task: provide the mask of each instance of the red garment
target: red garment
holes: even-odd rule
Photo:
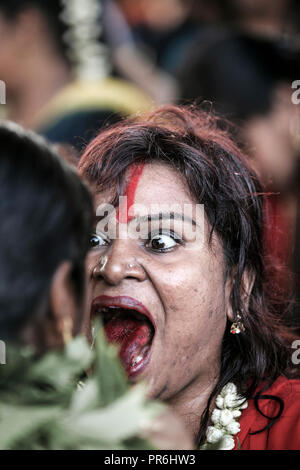
[[[264,246],[266,255],[274,257],[280,265],[287,265],[291,256],[292,246],[292,229],[289,221],[286,215],[286,205],[280,195],[274,194],[273,196],[269,196],[264,202],[264,218],[265,222],[264,229]]]
[[[279,377],[268,390],[263,393],[266,395],[274,395],[281,398],[284,402],[284,408],[281,416],[275,424],[270,429],[254,435],[250,435],[250,433],[264,428],[268,423],[268,419],[264,417],[256,410],[253,399],[248,400],[248,408],[242,411],[240,422],[240,431],[235,437],[235,450],[239,449],[238,440],[242,450],[300,450],[300,380],[289,380],[284,377]],[[272,416],[276,415],[279,409],[279,405],[269,398],[265,400],[259,400],[259,408],[268,416]]]

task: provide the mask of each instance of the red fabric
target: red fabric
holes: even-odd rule
[[[278,420],[270,429],[255,435],[251,435],[250,433],[261,429],[268,424],[268,420],[259,413],[255,408],[253,399],[248,400],[248,408],[242,411],[242,415],[240,419],[240,424],[241,430],[235,437],[235,450],[239,450],[239,443],[242,450],[300,450],[300,380],[289,380],[283,377],[279,377],[269,389],[264,392],[265,395],[274,395],[280,397],[284,402],[284,409],[282,415]],[[264,414],[271,416],[275,416],[280,406],[272,400],[268,399],[264,400],[259,400],[259,405]]]
[[[290,223],[286,215],[286,207],[280,196],[280,195],[275,194],[264,200],[264,218],[265,222],[264,233],[264,243],[265,255],[275,258],[277,264],[285,266],[288,264],[291,255],[292,247],[292,230],[290,226]]]

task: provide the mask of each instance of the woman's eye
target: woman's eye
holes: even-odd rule
[[[92,248],[96,248],[102,246],[107,246],[109,242],[108,241],[108,240],[99,234],[95,234],[95,233],[91,235],[90,240],[90,247]]]
[[[169,251],[177,245],[180,242],[175,240],[175,235],[167,234],[157,234],[155,235],[150,237],[148,241],[146,246],[154,251],[163,252]]]

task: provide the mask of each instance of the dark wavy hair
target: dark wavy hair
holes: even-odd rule
[[[18,341],[22,328],[33,319],[48,313],[49,305],[49,291],[54,273],[61,262],[68,260],[72,263],[71,279],[77,298],[78,306],[82,302],[85,291],[85,257],[89,248],[89,242],[93,218],[93,208],[90,194],[73,168],[61,159],[46,141],[32,132],[27,132],[15,124],[0,122],[0,218],[1,222],[0,239],[0,338],[6,340]]]
[[[233,381],[247,398],[252,397],[256,388],[265,380],[270,386],[280,374],[292,374],[289,343],[292,337],[284,324],[285,304],[281,301],[279,288],[272,282],[271,271],[266,265],[263,255],[263,194],[257,178],[248,165],[246,157],[233,141],[223,122],[211,113],[207,113],[193,107],[165,106],[145,116],[125,121],[100,133],[96,139],[89,144],[79,163],[79,170],[82,176],[100,191],[115,188],[115,203],[124,190],[126,172],[131,165],[156,161],[175,168],[182,176],[196,200],[203,204],[211,228],[210,237],[214,231],[222,244],[227,267],[227,275],[232,277],[231,303],[234,314],[241,316],[246,330],[238,335],[230,335],[230,322],[228,321],[223,339],[219,380],[211,395],[201,421],[198,438],[199,444],[203,441],[210,416],[210,402],[226,383]],[[246,273],[254,279],[250,295],[245,298],[244,279]],[[255,401],[257,408],[259,407],[257,394]],[[273,423],[279,416],[272,416]]]

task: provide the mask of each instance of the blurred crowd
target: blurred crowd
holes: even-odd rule
[[[265,236],[266,254],[277,257],[279,265],[288,265],[295,276],[291,277],[285,271],[280,280],[282,287],[300,291],[300,212],[299,208],[300,148],[300,105],[292,96],[296,96],[300,78],[300,2],[296,0],[150,0],[0,0],[0,78],[6,85],[6,106],[1,105],[0,110],[4,117],[42,134],[60,146],[62,156],[75,163],[80,152],[100,129],[123,118],[164,103],[192,103],[216,111],[233,123],[231,130],[242,147],[246,149],[250,161],[260,176],[268,196],[265,209],[267,223]],[[291,321],[298,322],[299,314],[296,301]]]

